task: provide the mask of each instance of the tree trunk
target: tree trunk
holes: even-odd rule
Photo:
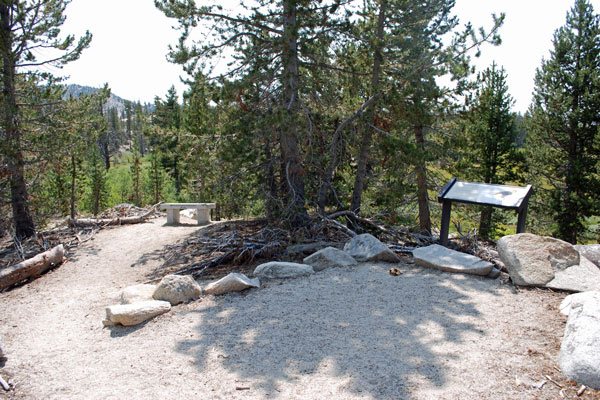
[[[265,168],[266,168],[265,197],[265,207],[266,217],[270,220],[274,219],[278,215],[279,211],[277,204],[277,184],[275,174],[275,161],[272,154],[270,138],[266,138],[264,144],[264,149],[265,157],[267,162]]]
[[[61,263],[64,257],[64,249],[62,244],[13,266],[0,270],[0,290],[4,289],[20,282],[26,279],[36,277],[53,267]]]
[[[371,127],[365,127],[362,138],[359,153],[358,163],[351,203],[351,210],[358,214],[361,206],[362,194],[366,186],[367,170],[373,133]],[[382,51],[383,41],[384,25],[386,16],[387,0],[381,1],[377,24],[377,35],[374,48],[375,52],[371,84],[371,95],[376,94],[379,89],[379,85],[381,66],[383,59]],[[373,106],[370,115],[370,121],[374,126],[376,110]]]
[[[76,186],[75,188],[76,182],[76,161],[75,156],[73,153],[71,156],[71,168],[72,166],[71,175],[71,182],[70,205],[70,215],[71,219],[75,219],[75,198]]]
[[[318,195],[317,204],[321,215],[325,215],[325,210],[327,194],[332,184],[331,183],[334,171],[338,163],[338,154],[341,141],[341,135],[342,129],[336,129],[333,136],[330,149],[330,160],[327,168],[324,172]],[[339,123],[339,120],[336,120],[336,127]]]
[[[428,188],[426,178],[426,164],[424,159],[420,159],[416,167],[417,183],[417,192],[419,215],[420,232],[427,235],[431,235],[431,222],[428,193]],[[414,128],[415,134],[415,140],[422,155],[425,151],[424,140],[424,126],[418,126]]]
[[[3,112],[5,136],[2,140],[2,150],[6,158],[7,166],[10,176],[11,200],[16,238],[21,239],[35,235],[35,228],[29,207],[22,149],[22,135],[20,131],[15,82],[15,67],[10,39],[12,35],[10,16],[11,11],[9,6],[0,4],[0,36],[2,40],[0,54],[3,61],[2,65],[3,87]]]
[[[285,92],[283,108],[285,122],[282,127],[280,139],[282,160],[285,173],[281,179],[286,181],[288,190],[287,203],[290,220],[293,227],[302,226],[308,218],[305,206],[305,190],[302,176],[303,172],[298,144],[297,122],[299,106],[298,90],[299,82],[298,54],[297,43],[298,39],[297,10],[296,0],[284,0],[283,19],[283,61],[284,65],[283,82]]]
[[[481,212],[480,216],[479,233],[479,237],[482,239],[488,239],[490,235],[492,216],[493,211],[492,207],[486,206]]]

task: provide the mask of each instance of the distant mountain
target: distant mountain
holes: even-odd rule
[[[66,91],[63,97],[67,98],[72,95],[75,98],[80,97],[79,96],[92,94],[97,92],[101,89],[75,84],[66,85]],[[111,94],[105,106],[105,110],[106,109],[116,108],[120,114],[124,111],[125,105],[126,100],[116,95],[111,91]],[[143,108],[147,108],[148,112],[150,113],[154,111],[154,104],[146,103],[142,104]],[[132,100],[131,103],[135,103]]]

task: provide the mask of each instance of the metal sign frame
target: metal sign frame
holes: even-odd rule
[[[517,233],[522,233],[525,228],[525,224],[528,202],[533,190],[531,184],[524,187],[458,181],[454,176],[444,187],[438,196],[438,202],[442,203],[442,217],[440,235],[440,241],[442,245],[447,246],[448,240],[450,216],[452,202],[482,205],[515,210],[518,214]],[[464,196],[462,197],[452,193],[454,188],[457,192],[459,184],[462,187],[469,185],[476,191],[479,188],[481,192],[472,192],[479,194],[475,198]],[[511,204],[503,204],[502,199],[507,194],[513,195]],[[478,200],[479,197],[490,199],[492,201]]]

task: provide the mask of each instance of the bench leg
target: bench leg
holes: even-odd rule
[[[167,224],[171,225],[178,224],[179,224],[180,220],[180,218],[179,209],[170,208],[168,209],[167,210]]]
[[[210,221],[210,209],[208,208],[203,208],[201,209],[197,209],[197,218],[198,216],[197,223],[199,225],[204,225],[209,223]]]

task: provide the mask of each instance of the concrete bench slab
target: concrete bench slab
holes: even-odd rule
[[[202,225],[206,224],[210,222],[210,210],[216,208],[216,203],[162,203],[160,208],[167,211],[167,224],[172,225],[180,223],[180,216],[179,212],[183,209],[197,209],[197,224]]]

